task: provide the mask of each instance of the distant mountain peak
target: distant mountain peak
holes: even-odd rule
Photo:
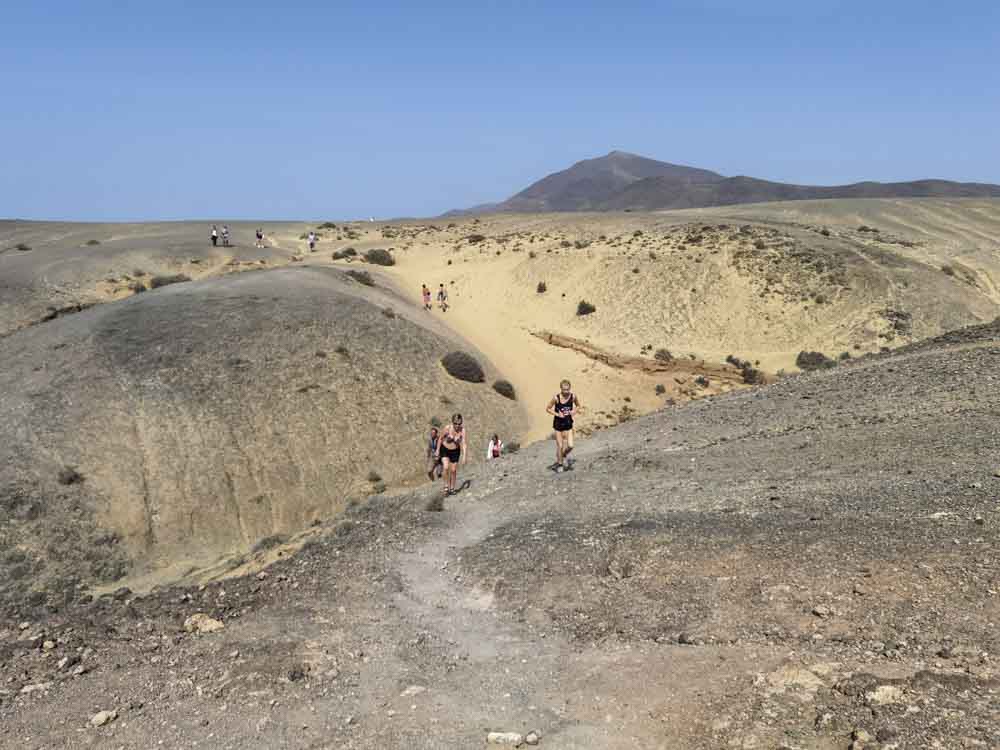
[[[1000,197],[1000,186],[996,185],[929,180],[900,183],[861,182],[850,185],[823,187],[784,184],[745,176],[727,178],[713,171],[659,161],[615,148],[605,155],[581,160],[567,168],[548,175],[501,203],[488,204],[466,211],[483,213],[512,212],[651,210],[705,207],[785,200],[833,198],[964,197]]]

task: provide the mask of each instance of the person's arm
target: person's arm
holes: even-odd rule
[[[486,456],[487,460],[492,460],[492,453],[494,444],[491,439],[489,443],[488,443]]]
[[[574,393],[573,402],[573,407],[570,413],[571,417],[576,415],[579,409],[583,408],[582,407],[579,400]]]
[[[555,408],[556,400],[554,396],[548,404],[546,408],[546,412],[554,416],[556,415]]]
[[[460,461],[463,465],[467,463],[467,450],[468,434],[467,430],[466,430],[461,441],[460,446]]]

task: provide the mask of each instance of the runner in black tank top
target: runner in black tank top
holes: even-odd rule
[[[547,412],[553,415],[553,427],[556,445],[556,462],[551,468],[557,471],[561,471],[567,468],[572,468],[572,461],[567,459],[573,448],[573,418],[580,404],[578,398],[571,392],[571,384],[567,379],[560,383],[560,392],[548,403]]]
[[[454,414],[451,424],[445,427],[440,436],[437,447],[437,453],[442,462],[446,496],[454,493],[457,480],[458,466],[466,461],[466,454],[467,436],[461,414]]]

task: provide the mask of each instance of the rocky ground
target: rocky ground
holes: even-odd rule
[[[437,512],[426,509],[435,489],[374,498],[324,526],[297,554],[282,557],[265,571],[192,589],[167,588],[139,597],[127,591],[58,608],[24,605],[0,623],[0,745],[13,748],[146,747],[276,748],[469,747],[530,740],[548,748],[991,748],[1000,746],[998,481],[1000,326],[994,324],[885,355],[664,411],[597,434],[580,445],[576,470],[559,475],[548,472],[551,445],[542,443],[468,475],[471,485]]]

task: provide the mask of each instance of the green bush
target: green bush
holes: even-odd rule
[[[583,316],[591,314],[596,311],[596,307],[590,303],[582,299],[578,304],[576,315]]]

